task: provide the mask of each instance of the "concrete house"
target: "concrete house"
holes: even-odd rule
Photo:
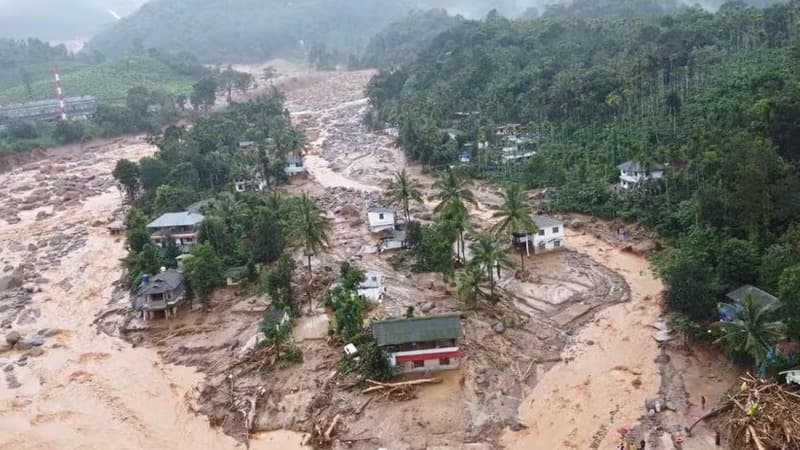
[[[459,317],[457,314],[435,316],[393,319],[375,322],[371,324],[372,333],[379,347],[387,353],[390,365],[402,373],[454,369],[459,367],[462,356],[458,342],[463,335]]]
[[[365,273],[365,279],[357,286],[356,290],[357,294],[365,298],[366,300],[379,303],[383,296],[385,289],[383,286],[383,281],[384,277],[382,273],[369,271]],[[331,285],[331,289],[335,289],[341,285],[338,281]]]
[[[385,230],[381,232],[381,237],[378,246],[379,253],[387,251],[406,248],[407,242],[407,236],[405,230],[390,229],[392,230]]]
[[[149,319],[153,318],[156,312],[163,312],[166,318],[177,313],[177,309],[184,300],[185,290],[183,276],[180,272],[163,270],[155,276],[144,275],[136,294],[134,306],[136,310],[141,311],[144,318]]]
[[[564,227],[562,222],[552,217],[544,215],[536,215],[531,218],[537,227],[538,231],[534,234],[526,233],[514,233],[514,244],[518,246],[525,246],[529,255],[532,250],[535,254],[562,248],[564,244]]]
[[[161,216],[147,225],[147,229],[151,234],[151,240],[160,247],[164,246],[166,237],[172,236],[182,253],[189,253],[196,240],[200,225],[204,219],[203,215],[199,213],[189,212],[176,212],[174,213],[166,213]]]
[[[639,183],[645,180],[658,179],[663,178],[665,166],[658,164],[653,164],[647,167],[640,163],[635,161],[627,161],[616,167],[621,171],[619,177],[620,181],[619,185],[621,189],[629,189],[635,186]]]
[[[284,168],[286,175],[290,177],[301,174],[305,173],[304,160],[302,156],[303,155],[295,154],[287,157],[286,164]]]
[[[378,233],[387,230],[395,230],[397,223],[396,216],[396,212],[394,209],[378,207],[368,209],[368,220],[369,228],[372,233]]]

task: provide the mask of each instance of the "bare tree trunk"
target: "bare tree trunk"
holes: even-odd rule
[[[308,267],[307,265],[310,279],[312,276],[311,256],[310,254],[307,255]]]

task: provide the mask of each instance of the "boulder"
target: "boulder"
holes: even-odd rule
[[[20,333],[16,331],[10,331],[6,336],[6,342],[10,345],[14,345],[20,341],[22,337]]]
[[[45,342],[45,337],[38,335],[27,337],[23,338],[16,343],[15,346],[16,349],[21,351],[26,350],[43,345]]]
[[[434,309],[436,305],[432,302],[424,302],[420,308],[420,309],[423,313],[427,313]]]
[[[22,286],[24,282],[24,274],[20,271],[17,270],[6,276],[0,277],[0,291],[15,289]]]
[[[492,328],[495,333],[502,334],[507,329],[502,321],[497,321],[492,327]]]
[[[26,353],[29,357],[38,357],[43,355],[44,354],[44,350],[40,347],[35,347],[31,349]]]

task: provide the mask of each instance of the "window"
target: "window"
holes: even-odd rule
[[[545,230],[541,229],[538,231],[538,235],[540,236],[544,236],[545,234]]]
[[[540,242],[538,245],[539,248],[541,249],[545,249],[546,247],[546,243],[544,242]]]
[[[559,240],[555,240],[553,244],[554,248],[557,248],[561,247],[561,241]]]
[[[383,213],[379,213],[379,220],[383,220],[384,219],[384,215]]]
[[[450,358],[440,358],[439,361],[439,365],[446,366],[450,365]]]
[[[559,231],[559,227],[555,226],[557,227],[553,227],[552,230],[553,233],[558,233]]]
[[[416,360],[418,361],[413,361],[413,367],[416,368],[420,368],[424,367],[424,360]]]

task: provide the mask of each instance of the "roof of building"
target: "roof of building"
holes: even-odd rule
[[[416,342],[422,342],[451,339],[459,339],[462,335],[462,330],[460,320],[457,314],[448,315],[393,319],[372,323],[372,333],[379,346],[394,345]]]
[[[297,154],[294,154],[287,156],[286,160],[287,164],[297,164],[302,165],[303,163],[303,159],[302,155]]]
[[[383,277],[382,273],[376,272],[367,272],[363,281],[358,285],[358,289],[365,289],[380,288]]]
[[[402,230],[392,229],[386,229],[381,231],[380,230],[381,239],[388,240],[399,240],[403,241],[406,239],[407,235],[406,231]]]
[[[396,211],[394,209],[385,207],[373,207],[368,209],[368,213],[389,213],[394,214]]]
[[[752,285],[744,285],[726,294],[726,297],[738,303],[743,303],[745,298],[749,295],[753,295],[760,304],[767,304],[772,303],[778,300],[778,298]]]
[[[559,220],[550,216],[544,215],[533,215],[532,219],[539,229],[553,227],[557,226],[561,226],[562,222]]]
[[[664,170],[664,165],[656,163],[650,164],[648,168],[644,168],[646,167],[638,161],[629,160],[617,166],[618,169],[627,172],[636,172],[653,171],[657,171]]]
[[[138,292],[139,295],[155,295],[173,291],[183,284],[183,276],[180,272],[174,271],[163,271],[149,278],[147,282],[142,282],[139,287]]]
[[[146,228],[161,228],[196,225],[202,222],[204,218],[202,214],[191,212],[177,212],[173,213],[166,213],[162,215],[157,219],[148,224]]]

